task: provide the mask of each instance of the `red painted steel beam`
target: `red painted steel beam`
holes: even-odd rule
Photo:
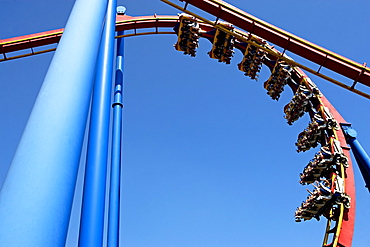
[[[355,183],[354,172],[351,159],[350,153],[350,149],[348,146],[344,135],[342,129],[338,129],[336,132],[339,141],[343,150],[343,153],[347,156],[348,160],[349,167],[344,170],[346,175],[345,180],[345,191],[351,198],[351,209],[345,209],[340,234],[338,240],[338,246],[352,246],[352,241],[355,221],[356,203]],[[326,107],[328,107],[334,118],[338,124],[347,122],[344,119],[326,98],[323,95],[320,99]]]
[[[370,69],[364,69],[364,66],[316,45],[312,43],[280,29],[261,20],[245,12],[223,2],[219,1],[223,6],[211,0],[179,0],[188,3],[213,15],[232,24],[241,29],[249,32],[267,40],[272,43],[296,54],[313,62],[365,85],[370,86]]]
[[[17,51],[58,43],[63,33],[64,29],[58,29],[54,30],[27,35],[5,39],[0,40],[0,54],[4,54]],[[138,17],[124,16],[118,15],[116,23],[116,31],[136,30],[140,29],[149,28],[173,28],[178,21],[178,16],[167,16],[163,15],[159,16],[142,16]],[[208,31],[214,28],[209,25],[200,23],[202,30]]]
[[[158,16],[141,16],[137,17],[125,16],[117,16],[116,29],[116,31],[122,31],[139,29],[148,28],[155,28],[174,27],[174,26],[178,21],[178,16],[171,16],[162,15]],[[123,21],[131,21],[129,22],[121,22]]]
[[[42,46],[55,43],[58,43],[61,37],[64,30],[65,29],[58,29],[54,30],[38,33],[27,35],[5,39],[0,40],[0,53],[2,54],[21,50],[26,49],[34,48],[35,47]]]
[[[58,43],[63,33],[64,29],[58,29],[54,30],[43,32],[0,40],[0,54],[4,54],[16,51],[27,49]],[[161,16],[160,15],[161,19],[155,20],[155,16],[143,16],[139,17],[123,16],[118,15],[117,18],[116,31],[121,31],[125,30],[136,29],[162,27],[173,27],[178,20],[178,16]],[[120,23],[123,21],[136,20],[134,19],[138,19],[138,21],[131,22],[127,23]],[[169,19],[162,19],[167,17]]]

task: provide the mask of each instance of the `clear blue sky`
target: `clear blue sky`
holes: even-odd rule
[[[294,144],[298,135],[309,123],[307,115],[292,126],[287,125],[283,116],[283,108],[293,95],[286,89],[279,102],[271,101],[262,85],[269,75],[268,70],[264,68],[258,82],[252,81],[236,68],[242,56],[237,51],[231,65],[222,64],[208,57],[207,53],[211,48],[211,43],[202,39],[195,59],[174,50],[172,46],[176,41],[176,36],[171,35],[132,37],[126,40],[124,134],[123,140],[122,227],[122,245],[129,247],[179,247],[300,246],[304,247],[321,246],[326,220],[295,223],[294,210],[307,196],[306,188],[298,184],[299,174],[317,150],[296,154]],[[368,13],[370,6],[369,1],[292,1],[252,1],[230,0],[228,2],[263,20],[360,63],[369,62],[370,35],[368,29],[370,22]],[[0,185],[4,179],[52,56],[47,54],[0,64]],[[64,27],[74,1],[38,0],[29,1],[13,0],[0,0],[0,39],[7,38]],[[311,78],[348,122],[353,124],[365,149],[370,152],[369,101],[359,96],[313,76]],[[370,219],[370,196],[355,165],[357,192],[357,216],[353,246],[364,246],[370,242],[368,231]],[[175,14],[179,12],[157,0],[124,1],[119,0],[119,4],[126,5],[128,15]],[[71,229],[67,246],[76,246],[78,223],[78,208],[81,189],[76,189],[76,203],[71,220]],[[333,75],[337,79],[348,83],[346,79]],[[78,187],[82,181],[79,175]]]

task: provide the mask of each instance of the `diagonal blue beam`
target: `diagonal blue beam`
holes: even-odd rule
[[[0,193],[0,246],[50,246],[61,247],[65,245],[78,168],[92,89],[96,59],[100,42],[107,1],[95,0],[77,0],[70,15],[65,30],[49,68],[18,147]]]
[[[352,128],[351,124],[347,123],[341,123],[341,126],[345,135],[347,143],[350,145],[351,149],[359,167],[361,173],[364,179],[366,186],[370,193],[370,158],[360,143],[357,139],[357,132]]]
[[[124,102],[124,85],[123,76],[124,54],[124,38],[119,38],[117,41],[117,49],[116,70],[115,87],[113,109],[113,122],[112,145],[111,167],[110,180],[109,208],[108,219],[107,247],[115,247],[119,246],[119,239],[120,197],[120,184],[121,162],[121,147],[122,125],[122,118]],[[119,31],[117,36],[124,35],[124,31]]]
[[[105,197],[108,148],[111,99],[112,80],[114,51],[115,23],[116,17],[116,0],[109,0],[106,17],[96,68],[96,78],[93,91],[88,142],[83,195],[80,230],[79,241],[79,247],[101,247],[103,243]]]

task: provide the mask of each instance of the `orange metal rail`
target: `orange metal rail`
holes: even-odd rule
[[[27,49],[31,49],[42,46],[58,43],[63,33],[64,29],[58,29],[45,32],[38,33],[6,39],[0,40],[0,54],[4,55],[4,60],[7,60],[7,54],[13,52]],[[135,17],[127,16],[117,16],[116,31],[131,30],[135,30],[145,28],[154,28],[157,30],[161,27],[173,27],[178,20],[177,16],[161,16],[161,18],[157,18],[153,16],[144,16],[139,18]]]
[[[356,207],[356,197],[355,186],[354,173],[350,156],[350,149],[347,145],[347,143],[343,133],[341,129],[336,130],[336,134],[340,143],[344,153],[347,157],[350,165],[345,171],[345,192],[351,196],[351,208],[344,211],[343,219],[341,225],[340,234],[338,238],[338,246],[343,246],[348,247],[352,245],[352,241],[354,228]],[[321,100],[324,105],[329,108],[330,112],[331,112],[338,123],[347,123],[344,119],[333,106],[326,98],[322,95]]]
[[[34,55],[53,51],[57,48],[46,49],[39,51],[35,51],[36,48],[58,43],[62,36],[64,29],[57,29],[54,30],[27,35],[15,37],[7,39],[0,39],[0,58],[0,62]],[[160,28],[173,28],[178,21],[178,16],[168,16],[164,15],[158,16],[139,16],[141,17],[122,16],[118,15],[116,23],[116,31],[134,30],[134,33],[130,34],[126,34],[122,37],[152,34],[175,34],[175,31],[161,31]],[[201,23],[201,29],[207,31],[208,31],[214,28],[212,26],[205,23]],[[24,51],[26,50],[31,50],[31,53],[26,53],[14,55],[11,53],[19,51]],[[154,31],[148,32],[143,32],[139,29],[151,29]],[[3,58],[1,58],[2,54]]]

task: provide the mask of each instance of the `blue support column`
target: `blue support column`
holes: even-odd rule
[[[124,83],[123,79],[124,51],[124,38],[119,38],[117,41],[117,51],[116,70],[115,87],[113,109],[113,123],[112,146],[111,165],[110,184],[109,207],[108,230],[108,238],[107,247],[119,247],[119,229],[120,207],[120,184],[121,162],[121,146],[122,124],[122,114],[124,103]],[[124,35],[123,31],[118,32],[118,36]]]
[[[351,148],[355,158],[357,162],[361,172],[366,184],[366,186],[370,193],[370,159],[366,152],[361,145],[357,139],[357,133],[351,126],[351,124],[341,124],[341,126],[345,134],[346,139]]]
[[[82,206],[79,242],[79,247],[101,247],[103,243],[105,197],[107,161],[108,151],[109,127],[111,100],[112,79],[114,52],[115,23],[116,17],[116,0],[109,0],[104,28],[96,68],[96,78],[93,91],[88,142],[87,155]]]
[[[78,168],[92,89],[96,59],[101,37],[102,27],[108,1],[96,0],[77,0],[72,11],[62,37],[47,73],[18,147],[0,193],[0,246],[43,246],[64,247],[67,233]]]

